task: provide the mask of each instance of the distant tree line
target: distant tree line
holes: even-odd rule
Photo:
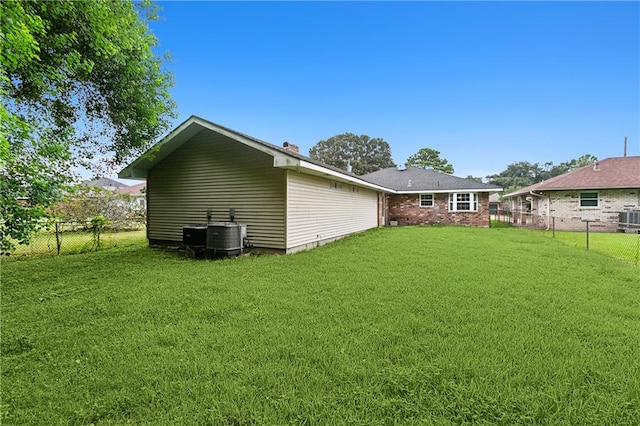
[[[503,188],[506,193],[512,192],[518,189],[538,183],[596,162],[598,158],[590,154],[585,154],[578,158],[563,162],[556,165],[551,162],[547,162],[543,164],[520,161],[508,165],[506,169],[500,173],[486,176],[488,183],[494,184]]]
[[[349,171],[357,175],[364,175],[385,168],[397,166],[392,161],[390,144],[381,138],[371,138],[366,135],[357,135],[353,133],[343,133],[319,142],[310,149],[310,157],[341,169]],[[467,176],[468,179],[480,182],[484,181],[502,187],[506,193],[534,184],[571,171],[583,166],[597,162],[597,158],[589,153],[578,158],[556,164],[549,162],[543,164],[520,161],[509,164],[505,170],[497,174],[481,177]],[[405,167],[419,167],[449,174],[454,174],[454,167],[434,149],[425,147],[409,157],[405,163]]]
[[[360,175],[368,174],[381,169],[396,166],[392,159],[390,146],[383,138],[371,138],[367,135],[357,135],[353,133],[343,133],[318,142],[310,149],[309,154],[311,158],[321,161],[326,164]],[[440,158],[440,152],[431,148],[422,148],[415,154],[410,156],[405,164],[406,167],[417,167],[428,168],[450,174],[454,172],[453,166],[445,159]]]

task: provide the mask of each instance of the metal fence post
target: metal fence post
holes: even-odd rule
[[[60,232],[58,219],[55,222],[55,230],[57,255],[59,255],[61,250],[62,236]]]
[[[638,266],[638,264],[640,261],[640,229],[638,229],[638,241],[636,245],[636,258],[635,265]]]
[[[588,252],[589,248],[589,220],[587,220],[586,223],[586,249]]]

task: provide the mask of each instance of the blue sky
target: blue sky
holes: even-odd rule
[[[178,105],[177,125],[193,114],[277,145],[287,140],[297,144],[304,155],[316,142],[346,131],[385,139],[390,144],[394,161],[399,164],[423,147],[435,148],[454,166],[456,176],[482,176],[503,171],[509,163],[520,161],[559,163],[589,153],[601,158],[622,155],[624,136],[629,137],[628,155],[640,155],[640,5],[636,2],[196,2],[159,2],[161,21],[150,24],[159,41],[159,52],[169,51],[173,59],[169,67],[175,75],[174,98]]]

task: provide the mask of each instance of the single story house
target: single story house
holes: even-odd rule
[[[227,128],[193,115],[120,172],[119,178],[146,180],[147,234],[150,245],[178,246],[182,243],[183,227],[195,224],[232,220],[246,225],[246,235],[252,247],[289,253],[319,245],[354,233],[389,224],[390,215],[397,214],[396,203],[405,198],[421,198],[423,205],[431,195],[434,222],[488,226],[488,186],[442,174],[427,188],[414,193],[406,188],[401,191],[377,182],[322,163],[300,154],[296,145],[286,142],[280,147]],[[426,170],[408,171],[406,176],[414,173],[429,174]],[[387,194],[397,194],[399,198],[388,198]],[[406,220],[402,223],[427,223]],[[413,178],[418,186],[421,179]],[[454,215],[447,217],[449,210]]]
[[[585,230],[585,221],[593,221],[592,229],[606,231],[616,231],[620,218],[620,213],[640,211],[640,156],[608,158],[547,180],[521,189],[505,195],[506,199],[510,201],[512,212],[526,211],[532,215],[535,225],[550,228],[554,219],[556,229],[565,230]],[[516,213],[513,220],[518,220]]]
[[[114,191],[119,194],[126,194],[130,196],[133,202],[138,208],[145,209],[146,205],[146,198],[145,194],[146,190],[146,181],[141,183],[129,186],[125,186],[117,189]]]
[[[490,215],[497,215],[502,209],[501,197],[499,193],[498,192],[494,192],[489,195],[489,209]]]
[[[119,189],[127,187],[128,186],[111,178],[105,177],[101,177],[101,178],[89,181],[84,181],[83,184],[88,186],[101,188],[106,190],[115,191]]]
[[[379,226],[384,223],[381,200],[386,188],[364,180],[355,175],[326,165],[299,154],[296,146],[286,142],[282,148],[192,115],[147,152],[134,161],[119,173],[120,178],[145,179],[147,184],[147,237],[151,245],[178,245],[183,241],[182,228],[190,224],[229,220],[232,215],[235,221],[247,225],[247,238],[253,247],[289,253],[322,244],[350,234]]]
[[[386,194],[384,200],[387,213],[390,220],[399,225],[442,224],[481,226],[489,226],[490,222],[489,209],[489,194],[503,190],[496,186],[458,177],[432,170],[416,167],[406,168],[387,168],[362,176],[365,180],[393,190]]]

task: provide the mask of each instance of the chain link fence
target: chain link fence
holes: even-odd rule
[[[116,247],[122,247],[146,243],[146,224],[144,219],[112,220],[101,224],[90,221],[55,221],[50,223],[43,229],[34,235],[28,245],[17,245],[15,250],[9,256],[14,257],[69,254],[82,253]]]
[[[594,251],[627,261],[636,266],[640,266],[640,224],[617,221],[584,220],[578,217],[559,217],[538,215],[525,211],[515,211],[499,210],[490,217],[494,224],[526,228],[543,231],[550,236],[572,246]]]

